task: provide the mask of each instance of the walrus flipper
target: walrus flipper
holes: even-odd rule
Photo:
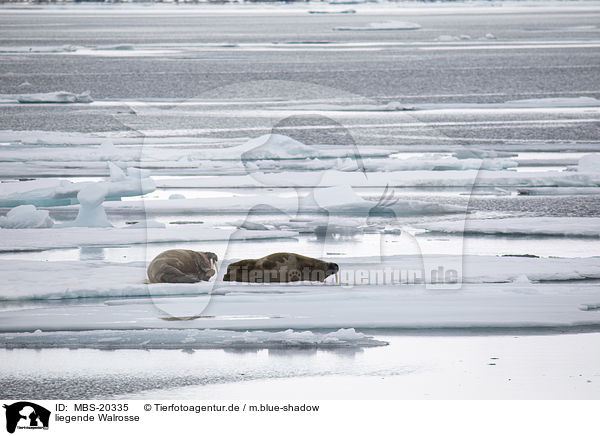
[[[161,283],[195,283],[201,281],[197,276],[189,274],[184,273],[175,267],[168,265],[163,266],[159,279]]]

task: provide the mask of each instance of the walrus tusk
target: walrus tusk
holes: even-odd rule
[[[335,281],[337,285],[339,282],[339,271],[335,273]]]
[[[216,273],[218,274],[219,272],[218,263],[217,261],[213,261],[215,269],[216,269]]]

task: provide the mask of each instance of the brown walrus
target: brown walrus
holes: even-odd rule
[[[152,260],[148,267],[147,272],[150,282],[155,283],[193,283],[201,281],[208,281],[215,273],[214,267],[218,259],[216,254],[209,252],[198,252],[190,250],[180,249],[173,249],[161,253]]]
[[[331,275],[336,274],[339,270],[339,266],[335,263],[327,262],[293,253],[282,252],[268,255],[259,259],[245,259],[228,265],[227,271],[223,278],[224,281],[231,281],[257,283],[309,281],[323,281]]]

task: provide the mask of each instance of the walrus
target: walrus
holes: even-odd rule
[[[198,252],[190,250],[180,249],[172,249],[161,253],[154,258],[148,267],[147,272],[150,282],[155,283],[193,283],[201,281],[208,281],[215,273],[214,267],[216,268],[218,258],[217,255],[211,252]]]
[[[245,259],[228,265],[227,271],[223,278],[224,281],[229,281],[258,283],[308,281],[324,281],[328,277],[339,272],[339,266],[335,263],[326,262],[321,260],[293,253],[282,252],[268,255],[258,259]]]

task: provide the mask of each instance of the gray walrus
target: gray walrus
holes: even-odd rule
[[[154,258],[148,267],[147,272],[150,282],[155,283],[193,283],[201,281],[208,281],[215,273],[214,267],[218,259],[216,254],[209,252],[198,252],[190,250],[178,249],[173,249],[161,253]]]
[[[306,281],[323,281],[328,277],[339,272],[339,266],[335,263],[326,262],[318,259],[308,257],[293,253],[282,252],[268,255],[259,259],[245,259],[228,265],[227,271],[223,278],[224,281],[229,281],[259,283]]]

